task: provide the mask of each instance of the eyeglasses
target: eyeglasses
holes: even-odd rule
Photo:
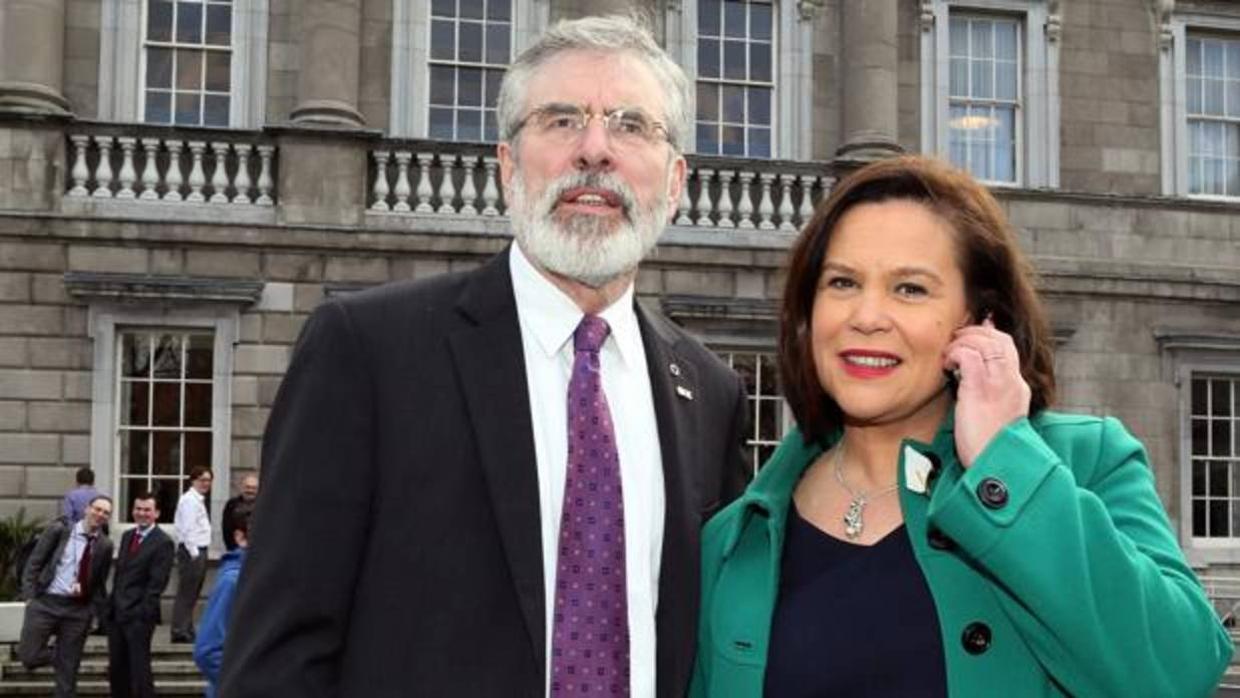
[[[536,108],[519,121],[512,131],[513,137],[528,125],[540,136],[566,143],[570,143],[579,139],[592,119],[598,118],[613,141],[625,145],[641,145],[654,144],[661,140],[666,140],[671,143],[670,134],[665,124],[655,119],[639,107],[621,107],[602,113],[595,113],[578,106],[560,103],[549,103]]]

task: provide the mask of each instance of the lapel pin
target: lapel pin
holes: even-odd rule
[[[672,363],[668,365],[671,375],[678,377],[681,375],[681,370],[677,363]]]
[[[933,466],[929,458],[910,446],[906,446],[904,455],[905,483],[908,490],[922,495],[927,493]]]
[[[688,400],[693,400],[693,394],[691,390],[683,386],[677,385],[676,390],[677,394],[682,398]]]

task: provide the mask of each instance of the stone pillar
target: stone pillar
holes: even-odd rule
[[[842,65],[844,78],[843,105],[843,142],[836,154],[837,164],[854,166],[903,152],[897,141],[898,109],[898,0],[868,0],[864,2],[841,2],[843,49]]]
[[[322,123],[352,126],[364,125],[364,118],[358,110],[359,100],[361,40],[361,0],[304,0],[302,7],[301,67],[298,82],[298,102],[289,115],[294,123]]]
[[[68,114],[70,105],[62,93],[63,86],[65,19],[65,0],[0,0],[0,112]]]

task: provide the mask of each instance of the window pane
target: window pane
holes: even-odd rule
[[[746,79],[746,60],[745,41],[724,41],[724,77],[728,79],[742,80]]]
[[[202,43],[202,26],[203,20],[202,11],[203,7],[200,2],[183,2],[177,2],[176,15],[176,41],[184,43]]]
[[[1208,505],[1209,515],[1209,537],[1230,537],[1230,532],[1228,526],[1228,502],[1225,500],[1221,501],[1215,500],[1211,500]]]
[[[227,5],[212,5],[207,8],[207,20],[206,43],[215,45],[226,46],[231,45],[232,7]]]
[[[474,19],[482,19],[484,15],[483,12],[483,0],[458,0],[459,16],[463,18]]]
[[[995,58],[1013,62],[1017,59],[1017,51],[1018,39],[1016,22],[996,22],[994,26]]]
[[[481,135],[482,124],[481,123],[481,111],[463,109],[458,111],[457,115],[458,119],[457,124],[457,139],[465,141],[478,141],[482,140]]]
[[[949,71],[950,79],[949,90],[952,97],[968,97],[968,70],[969,62],[967,59],[954,57],[950,59],[950,67]]]
[[[487,0],[487,18],[491,20],[506,21],[511,20],[511,0]]]
[[[995,109],[996,124],[993,148],[995,169],[993,178],[998,181],[1015,181],[1015,143],[1014,136],[1015,114],[1013,109]]]
[[[712,39],[700,39],[698,43],[698,67],[699,75],[703,77],[720,77],[720,42]]]
[[[170,41],[172,37],[173,3],[166,0],[151,0],[147,6],[147,39],[153,41]]]
[[[722,94],[723,120],[727,122],[736,123],[743,123],[744,117],[744,87],[729,85],[722,85]]]
[[[198,125],[200,122],[200,97],[198,94],[186,93],[177,93],[175,99],[176,110],[175,113],[175,123],[182,125]]]
[[[434,108],[429,109],[429,137],[435,139],[441,139],[450,140],[454,137],[453,124],[453,113],[452,109]]]
[[[1186,57],[1186,71],[1188,75],[1200,76],[1202,72],[1202,62],[1201,58],[1202,50],[1202,42],[1198,39],[1189,38],[1187,42]]]
[[[1232,413],[1231,382],[1223,379],[1211,380],[1211,413],[1215,416],[1230,416]]]
[[[149,472],[149,444],[150,436],[149,432],[141,430],[125,430],[120,433],[120,462],[122,474],[145,474]]]
[[[120,401],[121,409],[120,424],[125,425],[149,426],[149,384],[144,381],[122,381]]]
[[[212,401],[212,385],[208,383],[188,383],[185,388],[185,426],[206,427],[211,426]]]
[[[198,50],[187,50],[181,49],[176,51],[176,89],[181,90],[198,90],[202,88],[203,61],[203,52]]]
[[[1226,497],[1228,493],[1228,485],[1229,475],[1226,463],[1215,461],[1210,461],[1208,467],[1208,494],[1213,497]]]
[[[147,49],[146,82],[146,87],[168,89],[172,88],[172,76],[173,50],[164,48],[152,48]]]
[[[1240,117],[1240,81],[1229,81],[1226,82],[1226,115],[1229,117]]]
[[[771,90],[764,88],[748,88],[748,111],[749,123],[757,125],[767,125],[771,123],[770,100],[771,102]]]
[[[482,58],[482,24],[463,22],[459,24],[458,51],[459,61],[480,62]]]
[[[206,78],[206,89],[211,91],[228,92],[230,88],[231,53],[222,51],[212,51],[207,53]]]
[[[750,38],[756,40],[769,41],[772,36],[772,6],[767,4],[759,3],[755,3],[750,6]]]
[[[455,91],[455,69],[433,64],[430,68],[430,103],[437,105],[455,105],[454,95]]]
[[[1194,461],[1192,467],[1192,489],[1191,491],[1193,496],[1205,496],[1206,492],[1206,475],[1205,466],[1202,461]]]
[[[1205,379],[1194,378],[1191,383],[1190,400],[1191,398],[1191,414],[1195,416],[1207,414],[1208,400],[1208,383]]]
[[[719,118],[719,106],[718,101],[719,89],[717,85],[709,83],[699,82],[696,87],[697,91],[696,101],[697,117],[699,121],[717,121]]]
[[[1207,79],[1203,81],[1204,100],[1202,113],[1210,115],[1220,116],[1224,115],[1225,84],[1223,80]]]
[[[144,120],[149,123],[169,123],[171,120],[171,94],[166,92],[160,92],[148,91],[146,94],[145,111]]]
[[[1200,418],[1193,418],[1191,426],[1191,453],[1194,455],[1206,455],[1208,452],[1208,421]]]
[[[1206,526],[1206,508],[1205,501],[1201,500],[1193,501],[1192,514],[1193,519],[1192,526],[1193,535],[1197,537],[1203,537],[1207,535]]]
[[[181,431],[161,431],[153,433],[152,472],[157,475],[181,475],[180,469],[182,452],[181,441]]]
[[[723,126],[722,131],[721,154],[733,156],[744,156],[744,131],[743,127]]]
[[[488,142],[495,142],[499,140],[498,130],[497,115],[494,110],[484,110],[484,139]]]
[[[498,96],[499,90],[506,70],[487,70],[485,73],[485,105],[492,108],[497,106]]]
[[[1203,84],[1200,78],[1189,77],[1186,82],[1186,87],[1187,109],[1190,114],[1200,114],[1202,110],[1203,100],[1202,98]]]
[[[750,45],[750,79],[758,81],[771,81],[771,48],[770,44],[754,43]]]
[[[184,466],[186,474],[196,466],[210,467],[212,465],[211,432],[189,432],[184,435]]]
[[[152,424],[156,426],[181,426],[181,384],[177,382],[160,381],[153,384],[154,394]]]
[[[431,12],[432,16],[445,17],[456,17],[456,4],[455,0],[432,0],[431,5]]]
[[[720,0],[703,0],[699,3],[698,16],[698,26],[701,34],[713,36],[719,36],[721,32],[721,5]]]
[[[993,21],[974,19],[971,22],[970,37],[971,41],[970,48],[970,56],[976,59],[983,58],[991,58],[994,54],[992,46],[992,33]]]
[[[746,9],[744,0],[724,0],[724,25],[725,35],[731,37],[743,37],[747,35],[746,26]]]
[[[719,150],[718,135],[718,129],[717,125],[710,123],[705,124],[699,123],[696,130],[696,139],[697,151],[706,154],[718,154]]]
[[[509,60],[510,25],[504,24],[488,25],[487,32],[486,60],[490,63],[507,64]]]
[[[212,126],[225,127],[229,125],[230,107],[230,97],[227,95],[206,95],[204,98],[204,106],[203,125]]]
[[[1231,432],[1229,420],[1224,420],[1218,419],[1211,422],[1211,442],[1212,454],[1218,456],[1231,456]]]
[[[961,18],[951,18],[949,21],[949,55],[952,57],[968,57],[968,21]]]
[[[482,70],[473,68],[459,68],[458,73],[458,105],[482,107]]]
[[[763,158],[770,157],[770,128],[751,128],[748,130],[749,138],[749,148],[747,156],[752,157],[759,157]]]
[[[988,99],[994,97],[993,88],[993,62],[974,60],[970,62],[971,64],[972,75],[971,86],[971,96],[978,98]]]
[[[1213,78],[1222,78],[1224,69],[1224,50],[1222,42],[1213,40],[1203,42],[1203,57],[1204,61],[1203,66],[1205,75]]]
[[[431,26],[431,59],[451,60],[455,59],[455,23],[448,21],[434,20]]]
[[[1017,64],[1013,62],[996,62],[995,67],[995,97],[1002,100],[1016,100],[1018,87]]]

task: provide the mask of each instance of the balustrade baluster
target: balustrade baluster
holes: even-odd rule
[[[430,204],[430,200],[434,192],[430,180],[430,166],[434,157],[434,153],[418,153],[416,157],[419,165],[420,172],[419,181],[416,192],[418,197],[419,202],[416,208],[417,212],[433,212],[435,208]]]
[[[802,186],[802,194],[799,211],[799,222],[802,226],[807,222],[812,215],[813,209],[812,192],[814,183],[817,179],[817,175],[801,175],[800,179]]]
[[[99,151],[99,161],[95,172],[96,187],[93,193],[93,197],[104,198],[111,198],[113,194],[110,187],[113,176],[113,171],[111,165],[111,148],[113,141],[113,137],[95,135],[94,139]]]
[[[245,205],[253,202],[250,195],[251,185],[248,162],[250,153],[253,147],[251,144],[237,143],[233,147],[237,155],[237,166],[234,184],[235,194],[231,203]]]
[[[744,229],[753,229],[755,226],[753,219],[754,208],[751,191],[752,182],[757,174],[751,171],[743,171],[739,173],[741,196],[738,209],[739,217],[738,227]]]
[[[226,193],[228,185],[228,179],[226,166],[229,147],[227,142],[213,142],[209,145],[214,153],[214,168],[211,183],[213,193],[208,201],[215,203],[227,203],[229,199]]]
[[[207,144],[202,141],[189,141],[188,145],[192,155],[192,165],[188,181],[191,191],[185,200],[191,202],[201,202],[206,201],[202,191],[206,181],[203,165],[203,155]]]
[[[700,227],[711,227],[715,225],[712,218],[713,206],[710,194],[710,184],[715,170],[707,168],[698,168],[698,174],[699,188],[696,225]]]
[[[177,140],[168,140],[164,143],[169,153],[169,161],[165,176],[165,182],[166,190],[162,200],[172,202],[178,202],[182,200],[181,188],[183,183],[181,164],[181,154],[184,142]]]
[[[483,159],[485,171],[485,182],[483,190],[483,199],[485,206],[482,212],[483,216],[495,216],[500,213],[496,205],[499,198],[498,188],[496,182],[497,158],[492,156],[487,156]]]
[[[719,202],[716,208],[719,215],[717,223],[718,227],[727,228],[734,228],[736,224],[731,217],[734,209],[731,191],[731,186],[735,176],[735,170],[720,170],[720,176]]]
[[[693,173],[690,170],[686,175],[678,204],[678,214],[674,222],[677,225],[692,225],[693,222],[689,215],[692,208],[692,201],[689,193],[691,177]]]
[[[474,173],[477,163],[477,157],[472,155],[462,156],[462,163],[464,170],[464,180],[461,192],[462,202],[462,206],[460,213],[466,215],[477,215],[477,210],[475,204],[477,197],[477,191],[474,182]]]
[[[138,180],[134,163],[134,148],[137,142],[135,137],[122,136],[116,139],[122,151],[122,163],[118,177],[120,188],[115,198],[130,199],[137,197],[132,185]]]
[[[86,135],[71,135],[70,139],[74,146],[75,153],[74,160],[71,170],[71,175],[74,185],[67,194],[72,197],[84,197],[89,195],[86,185],[89,178],[89,170],[86,163],[86,150],[89,143],[90,137]]]
[[[159,176],[157,164],[157,155],[160,142],[158,138],[141,138],[141,144],[145,152],[143,169],[141,180],[143,187],[138,199],[145,200],[158,200],[159,196],[157,190],[159,182]]]
[[[264,206],[271,206],[275,203],[270,195],[273,186],[273,181],[271,173],[271,168],[275,147],[274,145],[260,144],[257,148],[260,158],[260,172],[257,182],[257,186],[259,193],[256,204]]]
[[[791,187],[797,176],[790,174],[782,174],[779,176],[780,184],[780,201],[778,209],[780,220],[779,230],[795,231],[796,227],[792,221],[793,215],[795,210],[792,201]]]
[[[389,186],[387,178],[387,165],[390,155],[390,151],[384,150],[377,150],[373,152],[375,164],[375,181],[372,189],[375,202],[370,206],[371,210],[385,212],[391,210],[387,201]]]
[[[412,210],[408,201],[412,191],[409,176],[409,166],[413,158],[413,153],[409,151],[396,151],[395,156],[398,169],[397,181],[394,190],[396,203],[393,209],[396,212],[408,212]]]
[[[453,154],[440,154],[441,174],[442,178],[438,194],[440,204],[436,212],[445,214],[455,213],[454,201],[456,192],[453,178],[457,156]]]
[[[772,183],[775,178],[775,174],[767,172],[759,175],[761,190],[761,196],[758,208],[760,220],[758,228],[764,230],[773,230],[775,226],[772,221],[772,217],[774,209],[771,197],[771,189]]]

